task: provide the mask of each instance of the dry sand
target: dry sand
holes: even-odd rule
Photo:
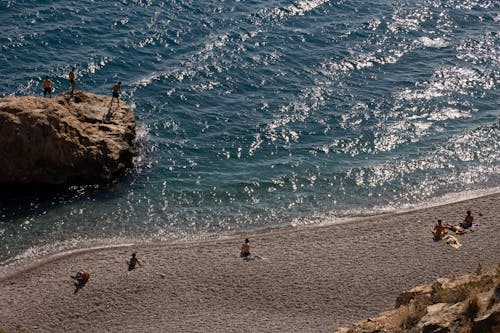
[[[51,259],[42,264],[34,264],[0,278],[0,329],[15,333],[16,328],[32,332],[331,332],[334,328],[371,316],[394,305],[395,297],[404,290],[440,277],[473,272],[479,264],[486,266],[497,263],[500,257],[500,193],[471,200],[399,214],[379,215],[334,225],[270,230],[249,235],[230,236],[214,240],[168,244],[138,244],[134,246],[87,251]],[[432,242],[430,228],[438,218],[450,223],[462,221],[469,208],[480,226],[476,232],[457,236],[463,245],[458,251],[441,242]],[[266,259],[245,261],[237,257],[244,237],[249,237],[254,251]],[[80,269],[92,270],[90,281],[77,294],[70,276]],[[128,272],[125,262],[135,250],[144,264],[141,268]]]

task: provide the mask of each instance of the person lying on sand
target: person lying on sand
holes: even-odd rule
[[[141,265],[140,261],[136,258],[136,253],[132,253],[131,259],[127,261],[128,266],[128,270],[130,271],[136,268],[137,265],[141,266]]]
[[[446,223],[445,228],[455,232],[457,234],[464,234],[469,232],[473,232],[475,230],[471,229],[465,229],[460,225],[455,225],[447,224]]]
[[[445,227],[442,224],[442,220],[438,220],[432,231],[432,232],[434,236],[434,240],[440,240],[446,233]]]
[[[81,286],[85,285],[88,281],[90,277],[90,273],[86,271],[80,270],[82,271],[79,271],[73,276],[70,277],[75,280],[75,284],[81,285]]]
[[[75,280],[75,289],[74,293],[76,294],[79,290],[85,286],[88,281],[90,277],[90,272],[89,272],[83,270],[79,271],[73,276],[70,277]]]

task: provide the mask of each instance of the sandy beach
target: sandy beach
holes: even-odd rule
[[[393,306],[396,296],[404,290],[442,276],[450,276],[473,272],[479,264],[486,267],[500,260],[500,193],[475,199],[403,213],[379,215],[325,226],[295,227],[268,230],[251,234],[225,236],[218,239],[168,244],[136,244],[132,246],[85,251],[52,258],[23,267],[18,267],[0,277],[0,329],[9,332],[299,332],[328,332],[357,320],[367,318]],[[455,249],[441,241],[435,243],[429,230],[438,218],[445,223],[460,223],[467,210],[471,210],[476,222],[481,224],[476,232],[456,236],[462,244],[461,248]],[[250,239],[253,252],[265,258],[248,261],[239,258],[239,249],[245,237]],[[92,274],[88,283],[75,293],[75,287],[70,275],[81,269],[90,270]],[[126,261],[134,251],[144,265],[128,272]]]

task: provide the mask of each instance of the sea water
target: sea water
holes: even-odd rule
[[[350,216],[405,209],[497,191],[500,179],[499,110],[499,1],[475,0],[412,1],[244,0],[126,0],[116,1],[94,0],[0,0],[0,96],[42,95],[42,83],[46,74],[53,78],[55,94],[69,90],[68,71],[76,66],[76,88],[109,96],[116,81],[122,81],[123,100],[134,107],[140,150],[134,169],[115,186],[72,187],[62,193],[33,190],[28,193],[3,193],[0,199],[0,263],[4,264],[56,251],[98,244],[107,245],[133,241],[163,241],[208,237],[272,227],[336,222]]]

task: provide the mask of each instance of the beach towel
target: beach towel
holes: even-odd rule
[[[456,249],[460,248],[462,245],[455,236],[451,235],[446,235],[443,237],[443,241],[447,244]]]
[[[264,258],[258,255],[250,255],[246,257],[243,257],[243,260],[247,261],[259,259],[264,259]]]

